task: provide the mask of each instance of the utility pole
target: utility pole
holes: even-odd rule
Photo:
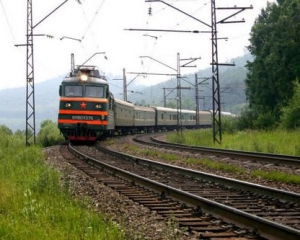
[[[177,96],[176,100],[177,104],[177,128],[178,126],[177,134],[179,130],[179,127],[181,131],[182,120],[181,122],[181,91],[181,87],[180,64],[180,55],[181,54],[177,53]]]
[[[178,130],[180,129],[181,129],[182,122],[181,119],[181,89],[191,89],[189,88],[182,88],[181,85],[181,78],[180,67],[192,67],[194,66],[189,66],[187,65],[195,61],[200,58],[181,59],[180,60],[180,55],[181,54],[177,53],[177,69],[174,68],[164,63],[149,56],[140,56],[140,58],[148,58],[175,71],[176,71],[177,85],[176,87],[177,91],[176,103],[177,105],[177,124]],[[142,74],[149,75],[175,75],[173,74],[167,74],[149,73],[144,73]],[[189,60],[189,62],[181,66],[179,62],[183,60]],[[177,132],[178,133],[180,131],[177,131]]]
[[[26,71],[26,133],[25,131],[26,137],[26,146],[30,146],[30,138],[34,137],[33,138],[33,142],[35,145],[36,141],[35,120],[35,103],[34,80],[34,64],[33,41],[33,31],[32,6],[32,0],[28,0],[27,3],[27,36],[26,34],[27,40],[27,55],[26,60],[27,58]]]
[[[202,85],[207,84],[209,83],[204,83],[209,79],[211,78],[198,78],[198,76],[199,75],[195,74],[195,95],[196,111],[196,125],[199,126],[200,124],[199,114],[200,110],[199,99],[204,99],[204,97],[199,97],[199,94],[198,85]],[[198,79],[205,79],[199,83],[198,84]]]
[[[124,67],[123,69],[123,100],[126,101],[127,101],[127,83],[126,80],[127,82],[126,77],[126,72]]]
[[[128,92],[127,88],[136,78],[142,74],[143,73],[137,73],[136,77],[134,77],[127,85],[126,71],[124,67],[123,69],[123,78],[121,79],[112,79],[115,80],[122,80],[123,82],[123,100],[126,101],[127,101],[127,92]],[[142,94],[141,92],[129,91],[129,92],[133,93],[137,93]],[[130,72],[129,74],[131,74]]]
[[[235,66],[235,64],[224,64],[218,62],[218,49],[217,42],[218,44],[217,29],[217,23],[236,23],[245,22],[244,20],[238,21],[228,21],[228,19],[247,9],[253,9],[253,6],[248,7],[232,7],[216,8],[215,0],[211,0],[211,24],[212,32],[211,30],[212,38],[211,37],[212,45],[212,64],[211,62],[212,68],[212,91],[213,101],[212,105],[213,109],[213,138],[214,142],[221,144],[222,140],[221,117],[221,108],[220,95],[219,72],[219,65],[226,66]],[[226,18],[217,22],[216,19],[216,9],[221,10],[240,10]]]
[[[35,111],[35,98],[34,75],[34,48],[33,37],[36,36],[45,36],[40,34],[34,35],[33,30],[41,23],[59,8],[69,0],[66,0],[35,25],[33,25],[33,15],[32,0],[27,0],[27,32],[26,36],[27,44],[18,44],[14,46],[27,46],[26,65],[26,133],[25,131],[26,137],[26,146],[29,146],[31,143],[36,144]],[[76,1],[80,4],[82,3],[79,0]],[[33,141],[30,139],[33,138]]]
[[[216,12],[215,0],[211,0],[211,18],[212,36],[211,41],[212,39],[212,91],[213,101],[212,105],[213,109],[213,114],[212,112],[213,118],[212,117],[213,123],[213,138],[214,142],[218,142],[220,144],[222,139],[221,126],[221,117],[220,96],[219,74],[218,63],[217,31]]]
[[[198,84],[198,77],[196,73],[195,75],[195,94],[196,110],[196,126],[198,127],[200,123],[199,114],[200,109],[199,102]]]
[[[177,76],[177,117],[177,124],[181,131],[182,129],[182,116],[181,111],[182,107],[181,90],[184,89],[190,89],[190,87],[181,87],[181,81],[180,68],[183,67],[197,67],[195,66],[188,65],[195,61],[202,58],[198,58],[180,59],[180,56],[178,52],[177,57],[177,67],[178,71]],[[182,65],[181,66],[180,61],[189,61]],[[179,100],[179,104],[178,102]]]
[[[166,88],[163,88],[164,92],[163,97],[164,107],[166,107]]]
[[[73,73],[75,69],[75,60],[73,52],[71,55],[71,72]]]
[[[164,104],[164,107],[166,107],[167,96],[171,93],[176,89],[174,88],[163,88],[164,92],[163,100]],[[166,94],[166,90],[173,90],[169,92],[168,95]]]
[[[232,64],[222,64],[218,63],[217,28],[217,23],[235,23],[244,22],[244,20],[238,21],[228,21],[230,18],[247,9],[253,9],[253,6],[247,7],[242,7],[220,8],[216,8],[216,0],[211,0],[211,25],[208,24],[181,10],[161,0],[147,0],[144,2],[159,2],[164,4],[174,9],[203,24],[211,29],[211,31],[202,31],[202,33],[206,33],[210,32],[212,37],[211,39],[212,43],[212,81],[213,89],[212,87],[213,103],[212,101],[213,109],[213,141],[220,144],[222,139],[221,126],[221,116],[220,97],[219,74],[218,65],[226,65],[235,66]],[[218,22],[216,20],[216,9],[221,10],[227,9],[228,10],[238,10],[237,12],[222,20]],[[150,31],[178,32],[184,32],[201,33],[201,31],[185,31],[150,29]],[[127,30],[144,31],[149,31],[149,29],[129,29]]]

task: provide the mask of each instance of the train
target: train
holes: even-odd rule
[[[132,103],[115,98],[109,90],[109,85],[105,76],[101,75],[98,67],[90,65],[81,65],[76,67],[65,76],[59,87],[59,97],[58,128],[65,139],[74,142],[96,142],[97,140],[104,139],[109,136],[141,133],[163,131],[177,130],[179,128],[204,128],[211,127],[212,123],[212,114],[208,111],[199,111],[199,120],[197,125],[196,115],[196,111],[181,109],[181,114],[180,123],[177,119],[178,113],[177,109],[155,106],[139,106]]]

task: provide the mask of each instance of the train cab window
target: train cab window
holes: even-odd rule
[[[65,91],[65,96],[72,97],[79,97],[83,96],[83,86],[70,85],[66,85],[64,91],[65,89],[64,93]]]
[[[108,93],[107,98],[108,96],[109,102],[109,110],[113,110],[113,109],[115,105],[115,101],[113,95],[107,91],[107,88],[106,90]]]
[[[104,87],[100,86],[86,86],[85,96],[90,97],[96,97],[103,98],[104,94]]]

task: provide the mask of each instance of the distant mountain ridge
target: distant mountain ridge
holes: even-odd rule
[[[247,73],[245,67],[246,62],[252,60],[251,54],[236,58],[231,61],[236,63],[236,67],[219,67],[222,105],[222,110],[238,113],[246,103],[245,91],[245,86],[244,81]],[[15,88],[0,90],[0,101],[2,106],[0,109],[0,125],[4,125],[15,131],[19,129],[24,131],[26,124],[26,87]],[[58,92],[62,77],[51,79],[35,84],[35,103],[36,129],[38,130],[42,121],[48,119],[56,122],[58,113],[59,96]],[[164,92],[163,88],[175,88],[177,83],[177,79],[173,78],[168,81],[151,86],[138,85],[133,82],[129,87],[133,92],[128,94],[128,100],[139,105],[148,105],[163,106]],[[191,90],[182,90],[182,108],[195,109],[195,91],[193,87],[190,83],[195,83],[195,74],[185,75],[181,83],[181,87],[191,87]],[[206,110],[211,109],[212,96],[211,82],[207,81],[210,84],[199,87],[199,103],[200,109]],[[110,85],[110,90],[116,98],[122,99],[123,87],[122,81],[113,81],[113,79],[121,79],[122,77],[118,76],[108,75],[107,78]],[[166,97],[168,106],[172,107],[176,106],[176,89],[167,91],[168,97]],[[207,77],[211,76],[211,67],[197,72],[198,77]],[[133,93],[136,92],[142,93],[142,94]]]

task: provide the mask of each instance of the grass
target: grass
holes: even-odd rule
[[[189,158],[182,161],[188,164],[202,165],[211,169],[220,170],[228,172],[237,173],[241,173],[245,171],[241,168],[236,166],[223,163],[214,161],[209,159],[199,159]]]
[[[167,139],[168,141],[173,142],[196,146],[221,147],[219,148],[249,151],[262,152],[278,154],[295,155],[300,155],[300,137],[299,139],[300,130],[296,131],[274,130],[276,131],[255,131],[251,130],[239,132],[233,134],[223,133],[222,136],[222,145],[215,145],[212,140],[212,130],[206,130],[188,131],[184,131],[182,135],[174,133],[168,134]]]
[[[222,145],[215,146],[212,140],[212,130],[198,130],[196,131],[184,131],[183,134],[171,133],[167,135],[167,141],[184,144],[196,146],[218,147],[226,149],[261,152],[290,155],[300,155],[300,141],[299,137],[300,131],[287,131],[283,130],[267,131],[247,131],[230,134],[226,133],[222,135]],[[270,172],[261,170],[251,171],[251,176],[258,177],[278,182],[296,184],[300,184],[300,176],[292,174],[276,171],[272,171]],[[239,173],[245,171],[241,168],[209,160],[188,159],[187,161],[193,162],[193,164],[201,164],[210,168],[220,170]]]
[[[184,158],[180,160],[186,164],[190,165],[191,164],[200,165],[213,169],[220,170],[228,172],[233,172],[237,173],[238,172],[240,173],[244,171],[243,169],[236,166],[234,166],[227,164],[218,162],[208,159],[185,158]],[[148,149],[139,148],[139,147],[134,145],[124,144],[123,147],[126,151],[129,151],[132,155],[136,154],[140,154],[142,155],[151,157],[156,158],[170,162],[173,162],[178,161],[178,155],[169,153],[164,153],[159,151]]]
[[[25,141],[19,141],[13,136],[0,138],[0,239],[18,240],[55,239],[126,239],[119,226],[103,217],[89,208],[89,198],[84,201],[74,200],[68,189],[62,186],[59,173],[45,164],[41,148],[37,147],[23,147]],[[12,147],[18,147],[13,150]]]
[[[131,152],[131,154],[140,154],[151,157],[159,158],[163,160],[172,161],[178,160],[178,156],[174,154],[166,153],[161,153],[157,151],[156,150],[139,148],[138,146],[127,144],[123,144],[124,150]]]
[[[262,177],[262,178],[270,180],[279,182],[296,184],[300,184],[300,176],[291,174],[287,174],[282,172],[276,171],[272,171],[268,172],[260,170],[256,170],[251,173],[252,176],[257,177]]]

